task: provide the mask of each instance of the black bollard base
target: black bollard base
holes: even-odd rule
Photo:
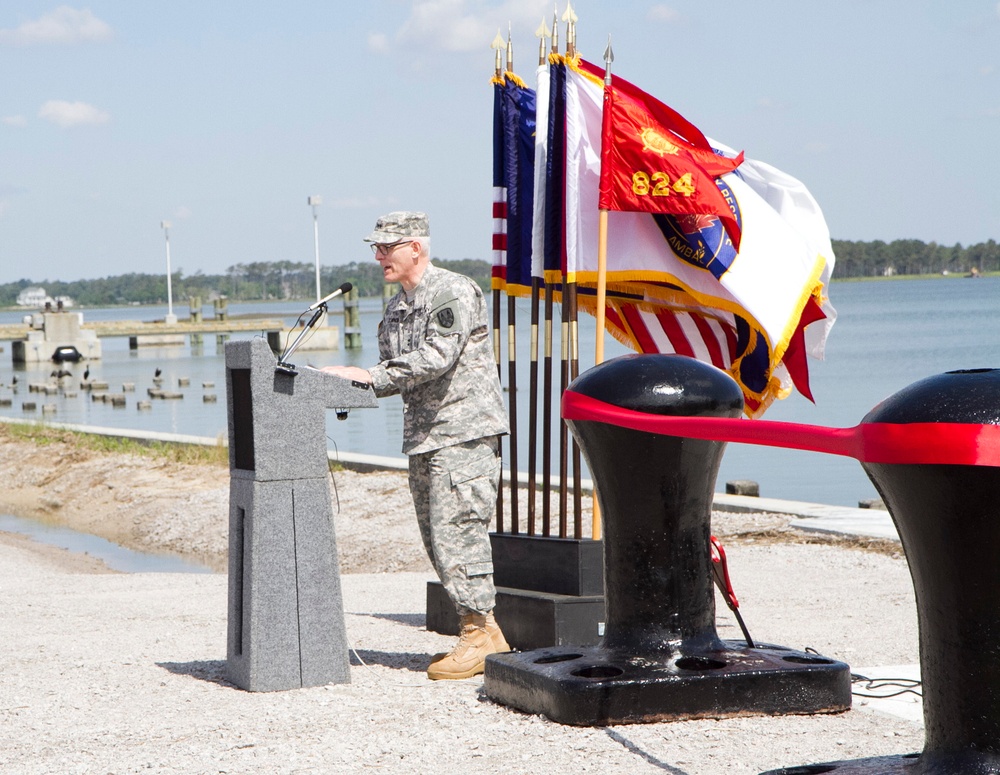
[[[758,775],[819,775],[823,773],[832,773],[836,775],[914,775],[925,770],[919,769],[919,752],[906,755],[895,755],[863,759],[794,766],[763,772]],[[962,770],[954,770],[953,772],[962,772],[968,775],[973,774]]]
[[[997,775],[1000,771],[1000,755],[986,751],[963,750],[947,752],[941,751],[932,752],[926,751],[901,755],[895,755],[794,766],[767,771],[758,775],[817,775],[821,773],[831,773],[835,775]]]
[[[814,654],[766,644],[750,649],[741,641],[723,641],[723,650],[675,656],[627,654],[598,647],[562,647],[492,655],[487,659],[483,690],[494,700],[525,712],[543,715],[558,723],[586,726],[734,716],[840,712],[851,708],[851,682],[849,665]]]

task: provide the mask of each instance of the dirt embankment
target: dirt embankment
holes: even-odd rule
[[[229,473],[225,464],[183,464],[163,455],[114,452],[89,447],[71,433],[44,439],[44,443],[20,437],[0,426],[0,468],[4,473],[4,486],[0,491],[0,512],[27,517],[89,533],[138,551],[173,554],[223,572],[226,568],[228,544]],[[331,490],[341,568],[346,574],[430,570],[416,524],[405,473],[394,471],[367,473],[339,470],[331,474]],[[898,544],[883,546],[877,542],[807,534],[788,528],[788,516],[756,513],[745,514],[715,513],[712,532],[727,543],[851,543],[857,548],[871,548],[891,554],[898,552]],[[591,498],[582,498],[584,535],[590,535]],[[520,497],[521,529],[527,524],[526,497]],[[552,514],[558,514],[557,493],[553,493]]]
[[[228,546],[229,470],[223,465],[191,465],[153,455],[105,452],[74,443],[71,438],[42,444],[14,437],[0,431],[0,468],[4,473],[4,486],[0,491],[0,511],[86,532],[139,551],[174,554],[224,571]],[[341,563],[343,572],[381,572],[429,569],[416,526],[405,476],[397,472],[359,473],[339,470],[333,474],[333,502]]]

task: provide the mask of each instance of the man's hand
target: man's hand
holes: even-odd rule
[[[365,384],[371,384],[372,380],[371,374],[365,369],[354,366],[326,366],[321,369],[322,372],[343,378],[348,379]]]

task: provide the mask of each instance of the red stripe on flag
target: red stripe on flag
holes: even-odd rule
[[[507,248],[507,236],[504,232],[500,234],[494,234],[492,244],[494,250],[505,251]]]
[[[625,327],[623,326],[622,321],[616,309],[610,304],[606,306],[605,319],[606,324],[610,325],[622,331],[625,331]]]
[[[493,204],[492,214],[494,219],[506,219],[508,214],[507,209],[507,201],[495,202]]]
[[[609,304],[606,308],[605,323],[607,328],[610,328],[620,332],[623,337],[631,339],[631,333],[615,308]]]
[[[632,305],[622,304],[621,311],[627,323],[633,334],[633,338],[643,353],[656,353],[659,351],[655,342],[650,335],[642,316],[638,310]]]
[[[677,321],[673,313],[666,311],[660,311],[656,316],[664,332],[670,341],[675,353],[690,357],[695,357],[695,353],[683,330]]]
[[[721,350],[721,348],[716,337],[716,332],[704,318],[701,314],[692,314],[691,316],[698,330],[704,344],[709,353],[712,364],[718,368],[723,369],[728,365]]]
[[[727,344],[728,354],[727,367],[732,364],[732,363],[736,357],[738,342],[737,334],[733,326],[727,325],[723,325],[723,328]]]

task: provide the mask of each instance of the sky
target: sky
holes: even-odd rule
[[[166,241],[161,222],[169,221],[171,268],[186,275],[223,273],[233,265],[264,261],[315,262],[314,222],[308,196],[323,197],[316,211],[322,265],[372,260],[363,239],[382,213],[401,209],[424,210],[430,218],[434,257],[491,259],[491,149],[493,38],[512,31],[515,71],[533,84],[540,23],[554,15],[551,0],[403,0],[243,2],[91,0],[85,4],[7,0],[0,4],[0,282],[90,279],[132,272],[166,272]],[[1000,135],[1000,3],[995,0],[770,0],[760,3],[694,0],[575,0],[577,47],[585,58],[600,64],[610,34],[615,71],[695,122],[705,134],[801,179],[820,203],[834,240],[914,239],[968,245],[1000,237],[1000,163],[993,144]]]

